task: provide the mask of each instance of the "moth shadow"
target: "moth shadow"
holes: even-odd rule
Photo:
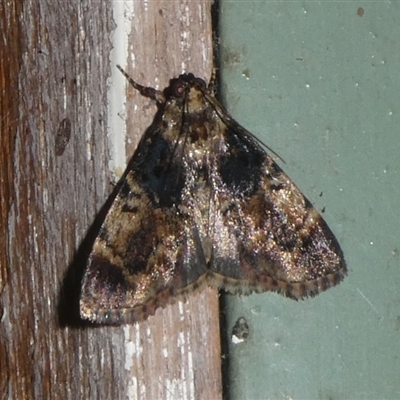
[[[130,168],[128,168],[116,185],[106,201],[97,214],[93,223],[89,228],[87,233],[76,252],[72,261],[69,265],[62,282],[57,305],[57,316],[59,327],[71,327],[80,328],[97,325],[85,320],[81,319],[80,314],[80,305],[79,305],[81,290],[81,286],[86,266],[87,261],[96,238],[107,213],[111,206]]]

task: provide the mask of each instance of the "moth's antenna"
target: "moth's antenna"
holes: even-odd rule
[[[183,142],[181,150],[181,154],[180,156],[182,160],[183,158],[184,152],[188,137],[188,133],[189,135],[187,128],[185,131],[185,127],[187,124],[187,119],[185,118],[188,112],[187,92],[185,92],[183,103],[181,121],[180,133],[179,136],[176,141],[168,164],[172,164],[172,161],[175,153],[178,147],[180,141],[183,135]],[[180,174],[181,164],[179,164],[178,167],[178,172],[176,175],[177,182],[178,181]]]
[[[155,89],[151,87],[146,87],[141,85],[134,81],[120,65],[116,65],[117,67],[135,89],[139,91],[142,96],[149,98],[156,101],[159,104],[163,104],[166,100],[163,92]]]

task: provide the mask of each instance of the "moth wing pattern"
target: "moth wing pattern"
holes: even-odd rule
[[[215,224],[225,227],[216,231],[213,261],[210,268],[220,279],[220,287],[231,292],[249,293],[253,291],[276,291],[295,299],[315,295],[340,282],[347,273],[342,251],[336,239],[325,222],[317,211],[302,193],[276,163],[242,127],[231,120],[224,135],[226,152],[219,156],[218,168],[219,190],[215,200],[218,204],[215,208],[220,211],[215,215]]]
[[[192,217],[191,205],[182,205],[178,208],[173,200],[176,194],[180,194],[182,183],[179,177],[179,166],[165,160],[172,160],[172,151],[178,151],[171,142],[164,139],[163,130],[159,128],[160,120],[156,122],[142,139],[139,145],[130,170],[123,181],[120,189],[107,214],[90,255],[82,286],[80,306],[82,317],[101,323],[130,323],[142,320],[154,313],[157,308],[185,296],[194,286],[198,287],[205,282],[206,265],[198,232]]]

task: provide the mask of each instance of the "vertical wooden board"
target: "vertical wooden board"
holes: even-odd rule
[[[157,311],[155,316],[140,324],[124,327],[126,351],[124,355],[125,365],[130,375],[128,387],[130,395],[136,398],[211,398],[215,399],[221,396],[220,350],[218,312],[218,296],[215,290],[209,289],[192,297],[185,303],[177,303]],[[147,3],[135,2],[130,10],[126,10],[125,18],[130,21],[127,59],[120,59],[121,54],[115,53],[115,62],[123,65],[134,79],[144,85],[162,89],[168,85],[169,80],[183,72],[191,72],[208,80],[212,70],[212,45],[211,4],[205,1],[196,3],[188,1],[174,2],[160,2]],[[127,158],[131,156],[143,132],[150,124],[157,108],[148,99],[144,98],[126,82],[128,97],[125,114],[127,135],[126,150]]]
[[[2,132],[3,157],[9,157],[2,167],[2,199],[1,220],[7,234],[2,242],[0,304],[3,311],[0,327],[1,365],[0,384],[3,398],[33,399],[160,398],[219,398],[221,390],[218,303],[217,292],[210,289],[196,295],[185,304],[179,303],[160,310],[145,323],[120,327],[99,327],[83,324],[78,318],[78,301],[80,280],[91,243],[108,206],[106,200],[112,190],[109,160],[114,144],[112,126],[107,136],[109,102],[106,91],[114,61],[124,65],[124,59],[109,60],[112,44],[109,39],[114,28],[115,11],[109,2],[41,2],[26,1],[23,8],[16,3],[1,4],[1,16],[8,35],[1,48],[2,82],[13,83],[16,96],[9,104],[2,103],[2,122],[17,121]],[[134,9],[134,16],[130,21],[129,58],[126,62],[133,77],[145,84],[165,86],[170,78],[185,70],[208,79],[212,66],[210,2],[125,2]],[[152,119],[153,110],[133,93],[126,110],[134,103],[139,111],[127,113],[127,135],[126,158],[130,157],[138,140]],[[14,81],[6,81],[6,65],[16,71]],[[131,64],[132,53],[137,61]]]

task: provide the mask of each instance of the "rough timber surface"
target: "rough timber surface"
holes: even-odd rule
[[[1,197],[1,225],[6,233],[0,240],[0,371],[0,392],[3,399],[80,399],[221,398],[220,352],[217,292],[209,289],[190,298],[186,304],[180,303],[157,311],[155,316],[140,324],[117,327],[93,326],[78,320],[78,301],[80,282],[86,259],[101,219],[99,215],[112,191],[108,158],[112,133],[107,138],[107,92],[108,78],[116,63],[125,64],[130,74],[143,84],[166,86],[170,78],[186,70],[208,80],[212,69],[212,52],[210,2],[175,1],[127,2],[133,9],[133,17],[126,20],[130,26],[128,60],[110,60],[110,35],[114,28],[112,3],[108,2],[27,2],[22,7],[18,2],[1,2],[0,17],[6,29],[0,50],[0,64],[2,97],[0,122],[2,130]],[[141,135],[151,122],[155,108],[128,89],[126,159],[130,158]],[[57,144],[58,134],[62,135],[62,145]],[[68,126],[67,133],[59,127]]]

